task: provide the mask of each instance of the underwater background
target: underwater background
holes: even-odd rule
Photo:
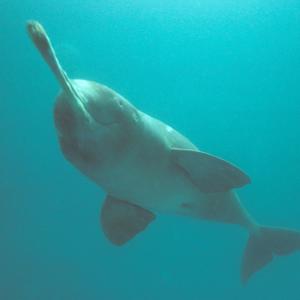
[[[253,216],[262,224],[288,227],[300,229],[300,124],[300,2],[296,0],[139,0],[115,1],[87,0],[83,1],[73,0],[0,0],[0,131],[1,135],[0,144],[0,299],[7,300],[95,300],[154,300],[170,299],[207,300],[300,299],[300,253],[277,259],[250,279],[245,287],[240,282],[240,263],[247,240],[247,232],[237,226],[211,223],[178,216],[161,215],[142,233],[121,248],[113,246],[105,239],[99,224],[99,211],[105,195],[101,189],[82,175],[63,158],[58,145],[52,117],[54,100],[59,89],[56,81],[27,36],[25,29],[26,19],[38,19],[47,30],[64,68],[71,78],[83,78],[104,83],[119,92],[143,111],[166,122],[191,139],[201,150],[217,155],[238,165],[252,177],[252,184],[238,191],[242,201]]]

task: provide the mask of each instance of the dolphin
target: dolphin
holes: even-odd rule
[[[81,79],[71,80],[61,67],[46,31],[38,21],[27,21],[27,30],[31,39],[54,74],[62,90],[55,101],[54,118],[59,144],[65,158],[79,170],[103,189],[107,195],[100,213],[100,222],[104,233],[109,241],[118,246],[124,245],[156,219],[155,213],[169,213],[218,222],[240,225],[250,233],[241,264],[241,279],[245,284],[251,276],[270,262],[275,257],[289,254],[300,249],[300,232],[288,229],[262,226],[249,214],[240,201],[234,189],[250,184],[250,177],[236,166],[216,156],[201,151],[188,139],[171,127],[139,110],[122,96],[107,86],[91,81]]]

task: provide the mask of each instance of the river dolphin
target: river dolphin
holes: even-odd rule
[[[241,281],[246,282],[251,275],[269,263],[276,256],[286,255],[300,249],[300,231],[262,226],[254,220],[243,206],[234,190],[250,183],[250,178],[238,167],[218,157],[201,151],[189,140],[171,127],[139,110],[122,96],[108,87],[95,82],[81,79],[71,80],[61,67],[50,40],[41,24],[36,21],[27,21],[27,30],[33,42],[53,72],[62,89],[56,100],[54,112],[55,125],[61,150],[65,158],[85,175],[102,188],[107,195],[100,213],[100,222],[105,235],[113,244],[120,246],[127,242],[144,229],[155,219],[155,212],[183,215],[201,219],[240,225],[250,233],[241,264]]]

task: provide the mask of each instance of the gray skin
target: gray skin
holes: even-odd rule
[[[246,281],[251,275],[272,260],[274,254],[287,254],[300,248],[300,236],[298,232],[281,229],[273,229],[259,226],[250,216],[240,202],[234,189],[250,183],[249,177],[235,166],[219,158],[200,151],[192,142],[171,127],[139,110],[122,96],[106,86],[88,80],[70,80],[59,64],[46,32],[38,22],[30,21],[27,26],[30,37],[52,70],[61,86],[62,90],[56,101],[54,113],[58,137],[62,152],[67,160],[104,190],[107,194],[100,216],[103,229],[106,236],[114,245],[123,245],[146,227],[155,217],[154,212],[179,214],[196,218],[241,225],[249,231],[250,237],[242,263],[242,280]]]
[[[81,80],[72,80],[72,84],[81,94],[82,103],[85,111],[73,101],[70,106],[68,95],[64,92],[58,97],[55,109],[55,122],[58,130],[60,144],[65,157],[83,173],[104,189],[108,195],[140,206],[144,208],[158,212],[182,214],[195,217],[239,224],[252,231],[256,225],[242,206],[235,192],[231,190],[225,192],[211,193],[202,193],[179,166],[175,163],[171,153],[171,149],[187,149],[198,151],[197,147],[186,138],[169,126],[138,110],[123,97],[107,87],[93,82]]]

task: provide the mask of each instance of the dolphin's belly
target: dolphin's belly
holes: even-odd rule
[[[239,224],[245,223],[245,215],[236,194],[232,191],[217,193],[202,193],[190,180],[184,173],[174,166],[166,161],[161,161],[155,164],[148,164],[148,168],[141,165],[137,168],[136,161],[129,161],[119,164],[118,167],[108,170],[104,173],[98,174],[99,176],[94,176],[94,180],[111,196],[137,205],[154,212],[184,215],[197,218]]]
[[[169,164],[167,160],[162,160],[154,162],[149,162],[145,161],[141,162],[134,159],[131,159],[118,164],[115,168],[108,169],[104,172],[102,171],[93,175],[94,181],[106,191],[106,193],[121,200],[127,201],[156,212],[183,214],[191,214],[187,211],[196,206],[191,203],[197,204],[196,210],[201,210],[201,206],[205,203],[207,196],[203,193],[188,179],[184,173],[179,171],[176,166]]]
[[[148,209],[159,212],[166,213],[181,213],[185,208],[187,203],[191,203],[196,201],[199,203],[206,197],[199,190],[179,174],[175,174],[167,170],[160,170],[159,172],[155,172],[139,178],[134,185],[130,188],[127,201],[129,201]]]

